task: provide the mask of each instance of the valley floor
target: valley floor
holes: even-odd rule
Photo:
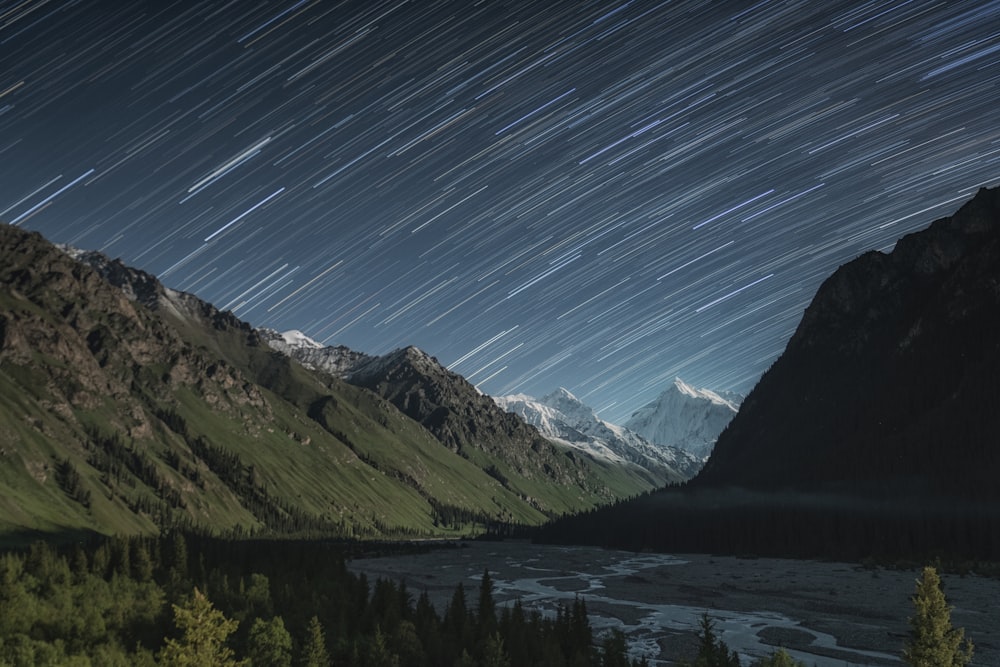
[[[716,622],[721,638],[744,657],[768,655],[775,646],[782,646],[809,666],[832,667],[903,664],[898,659],[907,631],[917,571],[872,569],[844,563],[725,557],[698,554],[670,555],[603,550],[598,548],[549,546],[514,541],[498,543],[476,542],[417,555],[353,560],[348,567],[371,578],[403,579],[414,596],[426,590],[437,608],[442,611],[460,581],[474,597],[483,571],[488,568],[495,585],[494,596],[499,604],[519,598],[524,606],[553,614],[560,603],[571,603],[577,594],[585,600],[595,631],[618,626],[628,635],[634,658],[644,654],[654,665],[671,665],[673,659],[693,658],[698,618],[706,611]],[[977,645],[973,665],[1000,665],[1000,581],[974,576],[942,575],[943,589],[953,609],[952,620]]]

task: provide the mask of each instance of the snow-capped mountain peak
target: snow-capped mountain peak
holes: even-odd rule
[[[657,447],[640,436],[622,427],[610,424],[598,418],[594,410],[585,404],[564,388],[559,389],[539,399],[521,394],[493,398],[495,402],[509,412],[517,414],[526,422],[534,426],[546,437],[567,444],[597,457],[616,462],[626,461],[641,466],[658,477],[658,483],[683,480],[692,477],[700,467],[702,460],[675,448]]]
[[[682,395],[695,399],[700,399],[707,400],[714,404],[723,405],[727,405],[735,409],[738,409],[738,403],[734,403],[714,391],[707,389],[696,389],[679,378],[675,378],[672,388]]]
[[[280,333],[271,329],[258,329],[258,333],[268,346],[295,359],[308,368],[319,370],[344,378],[358,368],[372,361],[374,358],[366,354],[354,351],[342,346],[324,346],[300,331],[293,330]]]
[[[583,423],[600,421],[593,409],[582,402],[567,389],[561,387],[537,401],[541,404],[561,412],[567,418],[567,422],[574,426]]]
[[[299,330],[289,330],[279,334],[286,344],[292,347],[312,349],[323,349],[325,346],[311,338]]]
[[[738,404],[721,396],[716,392],[704,389],[696,389],[678,378],[654,400],[633,413],[624,426],[656,444],[676,446],[704,459],[710,454],[719,435],[738,410]]]

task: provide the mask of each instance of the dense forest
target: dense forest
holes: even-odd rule
[[[425,593],[414,596],[403,582],[368,581],[347,571],[344,560],[352,546],[316,541],[233,541],[174,533],[162,538],[115,538],[61,548],[39,541],[26,550],[0,555],[0,665],[184,665],[199,664],[411,666],[430,665],[558,665],[629,666],[624,638],[616,632],[599,639],[593,636],[583,599],[562,610],[552,619],[515,605],[496,608],[489,573],[484,572],[478,592],[458,587],[443,614],[432,607]]]
[[[596,639],[588,621],[585,601],[578,600],[549,619],[516,603],[499,609],[494,605],[490,575],[485,571],[477,592],[458,587],[443,614],[432,607],[425,592],[414,597],[404,583],[378,579],[373,583],[345,569],[345,545],[300,541],[228,541],[174,533],[164,538],[114,538],[86,546],[57,547],[38,541],[24,551],[0,555],[0,665],[180,665],[199,664],[411,666],[430,665],[591,665],[598,667],[638,665],[627,659],[625,638],[618,632]]]

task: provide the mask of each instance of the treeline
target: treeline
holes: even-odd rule
[[[274,496],[261,479],[255,466],[246,464],[238,454],[227,448],[213,443],[203,436],[193,434],[188,428],[186,420],[174,410],[157,408],[154,413],[164,425],[184,439],[196,460],[202,462],[240,501],[264,526],[264,532],[271,534],[292,535],[316,535],[359,538],[379,535],[397,537],[411,537],[409,530],[377,524],[370,529],[353,523],[349,524],[306,512],[292,504]],[[201,488],[205,489],[205,480],[195,465],[187,465],[178,453],[169,450],[165,455],[165,462]],[[237,536],[246,536],[247,531],[237,530]]]
[[[533,537],[540,542],[585,544],[633,550],[712,553],[863,561],[920,563],[938,560],[944,563],[977,565],[1000,562],[1000,507],[927,497],[900,497],[892,500],[789,492],[752,492],[735,489],[693,489],[689,486],[662,489],[630,500],[561,518],[537,529]]]
[[[286,665],[355,665],[360,667],[487,666],[638,667],[646,662],[628,660],[625,638],[619,631],[596,637],[589,624],[585,602],[579,599],[550,618],[523,608],[519,602],[497,609],[490,574],[485,571],[477,590],[468,592],[460,584],[442,614],[432,606],[425,591],[415,595],[404,584],[381,579],[372,583],[347,571],[344,558],[354,546],[321,542],[235,541],[174,533],[162,538],[117,538],[59,548],[40,541],[25,551],[0,554],[0,664],[17,666],[70,664],[82,666],[213,664]]]

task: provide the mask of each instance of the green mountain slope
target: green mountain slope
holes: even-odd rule
[[[108,533],[150,533],[175,524],[235,532],[338,534],[355,536],[446,535],[469,530],[472,520],[537,524],[548,515],[587,507],[648,488],[641,476],[559,452],[561,464],[574,472],[555,480],[542,472],[549,460],[514,470],[497,453],[478,448],[462,454],[447,447],[426,428],[375,393],[309,370],[264,345],[252,327],[192,296],[171,291],[146,274],[92,255],[83,263],[34,234],[0,224],[0,485],[0,532],[93,530]]]

